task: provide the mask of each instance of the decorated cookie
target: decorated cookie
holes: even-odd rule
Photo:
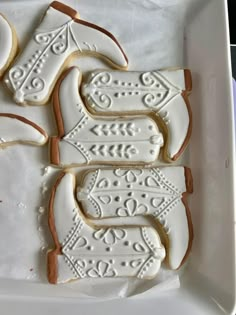
[[[168,250],[167,256],[169,265],[172,269],[176,269],[180,267],[187,257],[190,250],[193,236],[193,232],[190,213],[186,199],[186,192],[192,192],[192,180],[190,168],[178,167],[144,168],[146,169],[134,168],[98,169],[90,171],[85,175],[81,184],[77,191],[77,198],[85,214],[90,218],[125,217],[130,217],[140,215],[154,217],[160,228]]]
[[[129,162],[130,163],[149,163],[155,161],[158,157],[160,148],[163,144],[163,137],[159,130],[155,121],[147,116],[136,116],[128,118],[110,117],[100,117],[92,116],[86,109],[78,92],[81,80],[81,73],[78,68],[74,67],[68,70],[63,74],[56,87],[53,98],[54,111],[58,128],[58,137],[53,137],[50,142],[50,153],[51,163],[62,166],[95,164],[104,164],[108,163],[117,164]]]
[[[147,279],[155,277],[165,256],[165,250],[155,229],[148,226],[138,226],[128,227],[124,226],[100,227],[96,227],[89,224],[82,215],[75,200],[74,193],[75,180],[74,175],[67,173],[63,173],[58,179],[54,187],[51,195],[49,211],[49,225],[55,244],[55,249],[48,253],[48,279],[50,283],[63,283],[72,280],[87,278],[105,278],[128,277],[136,277],[142,279]]]
[[[79,19],[77,12],[71,8],[59,2],[53,1],[47,10],[39,26],[35,31],[28,44],[5,77],[5,82],[9,88],[14,94],[15,101],[20,104],[43,104],[47,102],[50,96],[52,90],[60,73],[67,63],[69,57],[76,53],[87,53],[101,56],[110,62],[114,66],[120,68],[127,68],[127,59],[122,49],[115,38],[110,33],[96,25],[90,23]]]
[[[4,113],[0,113],[0,148],[4,148],[8,146],[21,143],[25,144],[38,145],[44,145],[47,141],[48,137],[45,131],[40,127],[31,121],[23,117],[14,114]]]
[[[8,67],[15,56],[17,51],[17,37],[15,31],[13,27],[1,13],[0,15],[0,48],[1,46],[0,53],[0,78]]]
[[[166,137],[165,147],[163,151],[165,160],[169,161],[176,160],[184,150],[190,138],[192,125],[192,116],[187,94],[190,93],[192,87],[191,80],[191,74],[189,70],[178,69],[180,70],[169,70],[145,72],[139,72],[109,71],[105,70],[92,72],[85,83],[82,86],[82,95],[89,110],[97,114],[117,114],[125,112],[131,114],[155,112]]]

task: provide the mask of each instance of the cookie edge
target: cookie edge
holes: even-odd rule
[[[61,111],[59,96],[60,91],[60,87],[62,83],[69,73],[76,67],[72,66],[72,67],[67,68],[61,75],[55,86],[54,91],[52,97],[53,111],[56,122],[57,128],[57,136],[50,137],[49,146],[49,152],[50,156],[49,159],[51,164],[56,165],[60,165],[60,160],[59,143],[60,139],[64,137],[65,133],[63,119]]]
[[[62,3],[58,1],[53,1],[50,5],[49,7],[51,7],[71,17],[76,23],[93,28],[103,33],[112,39],[116,44],[119,48],[122,53],[124,58],[126,62],[126,66],[120,68],[122,69],[126,69],[128,66],[128,58],[120,44],[114,35],[105,29],[93,23],[80,19],[79,16],[78,12],[69,6]]]
[[[187,167],[184,167],[184,171],[186,187],[186,192],[183,193],[182,196],[181,200],[184,206],[185,206],[185,210],[188,224],[189,238],[188,246],[185,254],[180,264],[176,269],[177,270],[179,270],[186,261],[189,255],[192,248],[193,241],[194,237],[194,232],[192,220],[191,212],[187,199],[188,194],[194,193],[193,192],[193,179],[191,169]]]
[[[16,141],[16,143],[29,143],[35,145],[41,146],[45,144],[48,140],[48,136],[45,130],[44,130],[39,126],[35,123],[22,116],[14,114],[8,113],[0,113],[0,117],[6,117],[19,120],[20,121],[28,125],[29,125],[35,129],[45,137],[45,141],[41,144],[37,144],[36,142],[23,141],[25,140]],[[7,144],[6,146],[8,146]],[[4,146],[4,143],[3,144]],[[10,143],[9,144],[10,146]]]
[[[0,80],[2,80],[6,72],[16,57],[19,51],[19,47],[18,38],[15,28],[12,23],[8,20],[4,14],[0,13],[0,14],[9,26],[11,30],[12,36],[12,45],[10,53],[7,60],[5,64],[0,70]]]
[[[49,283],[53,284],[57,284],[58,274],[58,267],[57,256],[62,254],[61,249],[61,245],[58,238],[55,224],[54,215],[54,202],[55,196],[57,189],[61,182],[61,181],[66,174],[65,172],[62,172],[57,179],[52,189],[49,202],[48,221],[49,229],[53,239],[55,248],[47,253],[47,276]]]

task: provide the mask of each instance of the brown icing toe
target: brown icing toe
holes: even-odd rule
[[[192,78],[191,71],[188,69],[184,69],[185,85],[185,91],[187,92],[191,92],[192,90]]]
[[[49,142],[50,152],[50,163],[55,165],[59,165],[60,164],[60,160],[59,143],[60,139],[57,137],[51,137]]]

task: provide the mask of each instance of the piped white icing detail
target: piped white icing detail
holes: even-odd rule
[[[44,214],[45,212],[45,207],[41,206],[38,208],[38,212],[41,214]]]
[[[4,16],[0,14],[0,47],[1,45],[0,54],[0,74],[9,61],[10,56],[12,52],[13,44],[13,33],[12,29],[10,25]]]
[[[86,215],[92,218],[121,217],[130,217],[140,215],[149,215],[154,217],[162,226],[168,236],[169,242],[169,261],[171,268],[175,269],[179,267],[187,251],[190,237],[189,234],[189,229],[185,206],[182,201],[183,193],[187,191],[184,167],[163,167],[161,168],[154,168],[138,169],[132,168],[124,169],[120,168],[114,169],[99,169],[88,172],[85,176],[81,185],[77,190],[77,199],[79,200]]]
[[[50,166],[46,166],[45,168],[44,166],[42,170],[43,174],[44,175],[48,175],[50,172]]]
[[[8,117],[3,115],[5,114],[1,114],[0,117],[0,138],[1,136],[0,146],[0,148],[2,144],[3,147],[16,143],[27,143],[35,145],[43,145],[47,140],[47,136],[41,132],[29,123],[30,124],[26,123],[25,122],[18,118],[16,118],[20,116],[13,117]]]
[[[45,195],[48,190],[48,188],[46,184],[47,183],[43,183],[41,187],[41,191],[42,195]]]
[[[165,257],[165,250],[156,231],[151,227],[126,227],[122,226],[118,227],[98,228],[93,227],[87,224],[80,212],[74,199],[73,188],[74,190],[74,176],[68,172],[62,178],[56,190],[53,209],[55,225],[58,239],[62,247],[61,251],[62,255],[57,255],[58,273],[57,283],[66,282],[73,279],[90,278],[124,277],[153,278],[157,273],[160,267],[161,262]]]
[[[160,149],[164,141],[155,121],[148,117],[144,116],[140,116],[133,118],[125,118],[121,119],[116,117],[103,118],[99,118],[89,115],[84,105],[78,92],[78,88],[81,80],[81,73],[78,68],[72,68],[64,79],[60,85],[59,95],[60,111],[63,118],[65,136],[59,141],[60,165],[81,164],[88,164],[94,162],[102,163],[103,162],[144,162],[146,163],[155,161],[158,157]]]
[[[178,70],[169,70],[145,72],[115,71],[110,70],[92,72],[85,83],[82,86],[82,95],[84,96],[86,104],[91,110],[97,113],[116,113],[127,112],[134,113],[152,111],[156,112],[162,119],[165,124],[169,134],[168,149],[168,155],[172,158],[179,152],[186,138],[190,122],[189,113],[184,99],[181,94],[186,89],[185,84],[185,80],[184,69]]]
[[[115,64],[120,67],[126,67],[127,63],[124,55],[118,44],[109,36],[102,31],[91,25],[79,20],[73,19],[64,13],[53,8],[49,7],[39,27],[35,31],[27,46],[9,71],[5,78],[5,82],[14,94],[15,101],[20,104],[29,103],[33,103],[37,104],[44,103],[48,98],[55,82],[56,77],[67,58],[73,53],[78,52],[95,52],[105,56]]]

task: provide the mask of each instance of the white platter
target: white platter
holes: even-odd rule
[[[194,180],[194,193],[191,197],[191,206],[195,237],[189,262],[180,278],[180,288],[169,290],[166,285],[164,290],[152,289],[141,294],[122,299],[77,298],[76,290],[69,286],[51,286],[41,279],[45,271],[45,262],[38,253],[42,241],[37,230],[37,210],[40,205],[46,206],[49,193],[43,196],[40,189],[46,180],[48,190],[52,182],[42,174],[42,170],[47,164],[47,148],[13,147],[0,154],[0,199],[4,201],[0,205],[0,304],[1,314],[50,314],[54,312],[60,315],[67,313],[96,314],[117,314],[130,312],[137,315],[145,313],[207,315],[234,314],[235,308],[235,183],[235,156],[231,69],[229,51],[229,40],[226,1],[220,0],[118,0],[112,2],[108,0],[85,0],[75,1],[63,1],[78,10],[83,19],[96,23],[110,30],[120,41],[130,59],[130,69],[151,69],[172,66],[187,66],[193,71],[193,92],[191,98],[193,114],[193,132],[190,146],[184,160],[192,169]],[[0,12],[4,13],[15,26],[22,46],[30,32],[37,24],[49,1],[15,1],[0,1]],[[12,103],[11,96],[0,86],[0,110],[24,115],[42,126],[51,134],[56,133],[50,106],[23,108]],[[73,62],[85,70],[106,66],[100,61],[82,58]],[[29,271],[33,265],[34,272]]]

